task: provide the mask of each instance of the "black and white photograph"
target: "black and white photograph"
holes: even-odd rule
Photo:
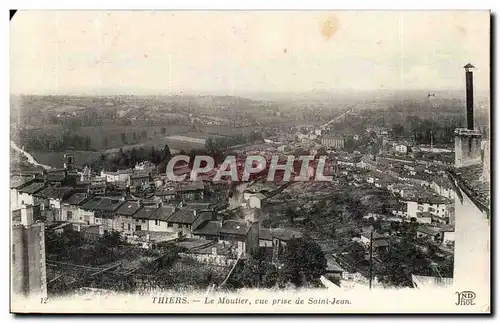
[[[490,313],[491,254],[490,141],[490,11],[337,11],[19,10],[10,13],[10,310],[14,313],[445,313]]]

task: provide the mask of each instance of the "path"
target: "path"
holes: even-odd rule
[[[47,165],[41,164],[36,161],[32,155],[18,147],[15,143],[15,142],[11,140],[11,147],[18,152],[24,155],[27,159],[29,163],[35,166],[39,166],[42,167],[47,170],[53,168]]]

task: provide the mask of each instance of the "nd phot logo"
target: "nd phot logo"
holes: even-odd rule
[[[470,306],[471,305],[475,305],[474,299],[476,298],[476,294],[474,292],[470,291],[463,291],[461,292],[456,292],[458,299],[456,303],[457,306],[462,306],[466,305]]]

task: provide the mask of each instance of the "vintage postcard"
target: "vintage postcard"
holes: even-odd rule
[[[10,29],[10,256],[11,313],[490,313],[490,209],[490,11],[51,11],[21,10],[11,14]]]

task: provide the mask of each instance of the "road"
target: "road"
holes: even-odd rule
[[[344,116],[348,114],[356,108],[356,105],[353,105],[348,108],[350,109],[346,111],[324,124],[320,126],[320,130],[321,128],[325,128],[327,127],[331,124],[339,120],[344,117]]]
[[[47,165],[41,164],[36,161],[32,155],[18,147],[13,140],[12,142],[11,140],[11,147],[18,152],[24,155],[27,159],[29,163],[35,166],[39,166],[42,167],[47,170],[53,168]]]

